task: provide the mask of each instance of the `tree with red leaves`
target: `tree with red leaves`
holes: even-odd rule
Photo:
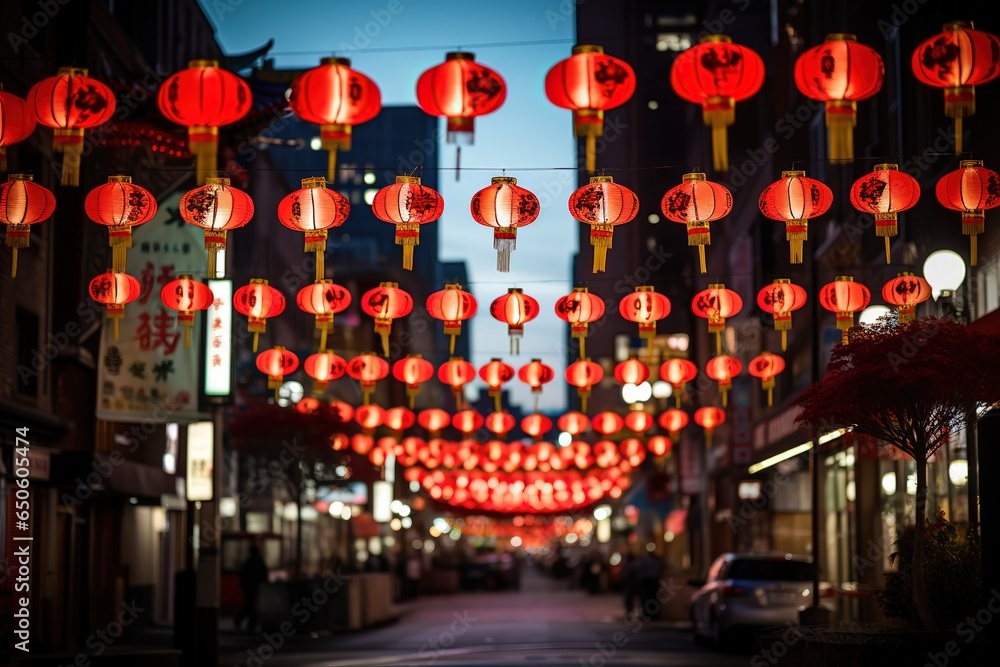
[[[926,524],[927,461],[948,439],[950,434],[975,424],[985,413],[1000,403],[1000,338],[972,332],[963,324],[948,319],[922,318],[906,324],[897,324],[892,317],[884,317],[875,323],[850,329],[849,342],[834,349],[824,377],[795,400],[803,410],[797,420],[818,431],[847,427],[885,441],[914,458],[917,472],[916,526],[922,527]],[[913,602],[923,627],[931,632],[937,628],[929,608],[923,558],[924,530],[914,531],[913,568]]]

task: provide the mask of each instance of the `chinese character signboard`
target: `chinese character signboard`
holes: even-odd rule
[[[204,359],[204,385],[205,395],[211,397],[228,397],[231,392],[232,362],[232,280],[208,280],[207,284],[214,296],[213,304],[208,308],[205,322],[206,336],[206,345]]]
[[[188,425],[186,473],[186,496],[188,501],[212,500],[213,496],[214,434],[214,422],[196,422]]]

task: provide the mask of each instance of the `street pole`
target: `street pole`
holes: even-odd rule
[[[221,544],[221,528],[219,506],[222,489],[224,406],[216,404],[212,407],[213,423],[212,500],[202,501],[199,516],[199,548],[196,579],[195,610],[197,641],[195,657],[197,667],[216,667],[217,663],[219,620],[221,566],[220,562]]]
[[[977,534],[979,525],[979,515],[978,430],[977,423],[967,425],[966,432],[968,480],[969,529]],[[975,321],[978,295],[977,274],[977,266],[973,265],[969,267],[969,294],[965,320],[969,323]]]

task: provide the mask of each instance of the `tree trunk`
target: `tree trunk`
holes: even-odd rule
[[[916,461],[917,486],[916,490],[915,519],[912,572],[912,589],[913,603],[924,630],[928,632],[937,632],[936,623],[931,612],[930,603],[926,582],[924,563],[924,552],[927,485],[927,469],[926,458],[921,456]]]

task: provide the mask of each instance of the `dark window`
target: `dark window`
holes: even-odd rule
[[[727,578],[732,579],[758,580],[769,581],[812,581],[812,564],[800,561],[776,560],[734,560],[730,566]]]
[[[38,395],[38,381],[39,373],[44,372],[44,368],[36,368],[43,361],[38,352],[39,319],[37,315],[21,308],[16,309],[16,323],[18,376],[16,386],[20,394],[34,397]],[[33,359],[37,354],[40,358],[37,360]]]

